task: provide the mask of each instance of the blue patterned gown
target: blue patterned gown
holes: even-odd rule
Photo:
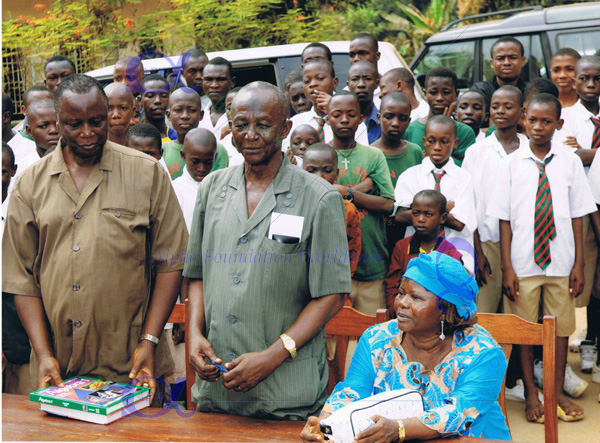
[[[455,333],[452,349],[443,361],[433,370],[426,370],[420,363],[408,361],[401,343],[403,334],[395,320],[370,327],[361,337],[345,380],[337,384],[324,407],[323,412],[332,412],[353,401],[383,392],[401,388],[418,390],[423,395],[425,410],[418,418],[425,426],[439,432],[442,436],[461,435],[494,439],[511,440],[504,416],[497,401],[507,365],[504,353],[488,332],[479,326],[468,328],[462,333]]]

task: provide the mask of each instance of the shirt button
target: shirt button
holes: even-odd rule
[[[76,321],[75,320],[74,325],[76,328],[80,328],[82,326],[82,322],[80,321]]]
[[[229,315],[229,323],[231,324],[235,324],[238,320],[235,316],[231,315],[230,317]]]
[[[79,220],[81,217],[81,215],[78,211],[74,216],[75,218]]]
[[[233,282],[236,284],[240,283],[241,280],[240,279],[238,276],[236,276],[233,278]]]
[[[115,214],[115,217],[120,218],[121,214],[118,210]]]
[[[78,252],[80,250],[80,246],[78,245],[74,245],[72,249],[73,249],[74,252]]]
[[[230,360],[232,360],[236,358],[236,356],[232,351],[230,354],[229,352],[229,356],[228,354]]]
[[[220,196],[223,197],[225,197],[226,193],[225,192],[221,192]]]
[[[289,207],[291,203],[290,202],[286,200],[284,203],[285,208],[286,207]]]
[[[226,191],[227,190],[227,186],[223,185],[225,186],[222,186],[221,190],[222,188],[222,191]]]
[[[245,244],[246,242],[247,244],[248,238],[245,236],[244,236],[240,238],[240,242]]]
[[[73,285],[73,290],[76,291],[80,290],[80,285],[76,283],[74,284]]]
[[[290,193],[289,192],[286,196],[287,199],[291,199],[292,198],[292,194]]]

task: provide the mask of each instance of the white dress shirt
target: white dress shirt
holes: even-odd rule
[[[428,101],[418,99],[416,100],[419,100],[419,106],[411,110],[411,121],[415,121],[421,118],[425,117],[429,115],[430,108],[427,102]]]
[[[3,235],[4,230],[6,221],[8,206],[9,205],[10,193],[8,193],[6,199],[2,202],[1,213],[1,219],[0,224],[1,222],[0,231],[0,242],[2,241]]]
[[[36,146],[34,141],[24,137],[20,131],[19,130],[7,144],[12,148],[15,158],[15,163],[20,167],[20,162],[32,153],[36,151]]]
[[[499,242],[500,238],[499,227],[499,219],[486,215],[488,205],[491,199],[496,183],[496,177],[501,160],[507,156],[507,154],[497,137],[495,132],[481,142],[476,143],[467,149],[463,163],[462,168],[469,172],[471,176],[473,184],[477,217],[477,228],[481,242]],[[527,146],[529,142],[524,134],[516,133],[521,147]]]
[[[596,115],[593,114],[589,111],[578,101],[575,105],[564,109],[561,115],[564,121],[563,129],[559,132],[564,134],[561,139],[567,136],[575,137],[579,145],[583,149],[591,149],[591,144],[595,126],[590,117],[600,118],[600,114]],[[587,173],[590,167],[585,167]]]
[[[195,204],[198,190],[201,182],[194,180],[188,171],[185,165],[182,175],[174,180],[173,180],[172,184],[183,213],[188,232],[190,232],[191,228]]]
[[[218,142],[227,150],[229,161],[228,165],[229,167],[244,163],[244,157],[237,149],[233,144],[232,137],[231,132]]]
[[[562,277],[570,275],[574,263],[575,253],[572,219],[584,216],[596,210],[590,187],[586,179],[581,160],[570,150],[553,143],[547,157],[554,156],[545,168],[551,191],[555,227],[557,235],[550,243],[551,262],[544,271],[534,262],[534,230],[535,206],[539,177],[539,170],[535,162],[541,162],[533,153],[528,144],[501,161],[496,183],[496,187],[486,215],[511,222],[512,234],[511,261],[518,278],[542,275]]]
[[[212,131],[218,143],[221,139],[221,132],[224,127],[228,125],[228,120],[226,112],[220,116],[215,125],[212,124],[211,115],[210,116],[212,105],[204,109],[204,114],[202,119],[199,123],[198,128],[202,128]]]
[[[593,196],[594,200],[597,205],[600,205],[600,155],[595,155],[594,159],[592,163],[589,168],[587,176],[588,180]]]

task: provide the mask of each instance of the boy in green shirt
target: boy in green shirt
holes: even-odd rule
[[[394,192],[388,167],[383,154],[379,149],[357,144],[354,137],[361,120],[359,103],[354,95],[345,90],[331,98],[327,110],[327,120],[333,132],[333,146],[338,154],[338,176],[335,186],[345,199],[354,202],[358,209],[361,220],[361,231],[362,243],[360,259],[352,281],[351,299],[355,308],[370,315],[374,315],[377,309],[385,307],[383,279],[386,275],[389,257],[387,249],[384,216],[390,214],[393,208]]]
[[[452,116],[453,111],[456,104],[458,84],[457,76],[451,69],[444,67],[437,67],[432,69],[427,73],[425,83],[425,94],[430,108],[428,116],[412,122],[409,126],[405,134],[405,139],[419,145],[423,150],[423,154],[427,156],[423,143],[423,139],[425,135],[425,127],[429,119],[435,115],[443,115]],[[458,145],[451,154],[456,165],[461,166],[465,152],[469,146],[475,143],[475,133],[470,127],[460,122],[456,122]]]

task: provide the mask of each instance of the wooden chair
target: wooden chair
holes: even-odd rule
[[[494,314],[478,313],[478,325],[489,331],[502,348],[508,361],[509,360],[513,345],[538,345],[543,346],[543,378],[545,443],[557,443],[558,437],[557,398],[555,378],[556,370],[556,318],[552,316],[545,316],[542,324],[529,322],[514,315],[504,314]],[[506,418],[506,422],[508,427],[508,418],[506,413],[505,390],[506,377],[503,382],[498,401]]]
[[[327,356],[329,368],[329,373],[328,392],[331,393],[338,382],[344,380],[348,344],[350,339],[358,339],[367,328],[376,324],[384,322],[389,320],[389,312],[385,309],[378,309],[375,316],[371,316],[360,312],[353,308],[350,299],[347,297],[343,308],[326,324],[326,334],[327,338],[334,338],[337,342],[334,357]]]
[[[188,307],[187,302],[185,303],[177,303],[174,307],[172,312],[168,320],[169,323],[181,323],[185,324],[185,356],[186,378],[186,395],[187,399],[186,406],[187,410],[195,410],[195,405],[192,401],[191,392],[192,387],[195,382],[195,372],[191,366],[189,360],[189,325],[187,321],[188,317],[187,311]]]

